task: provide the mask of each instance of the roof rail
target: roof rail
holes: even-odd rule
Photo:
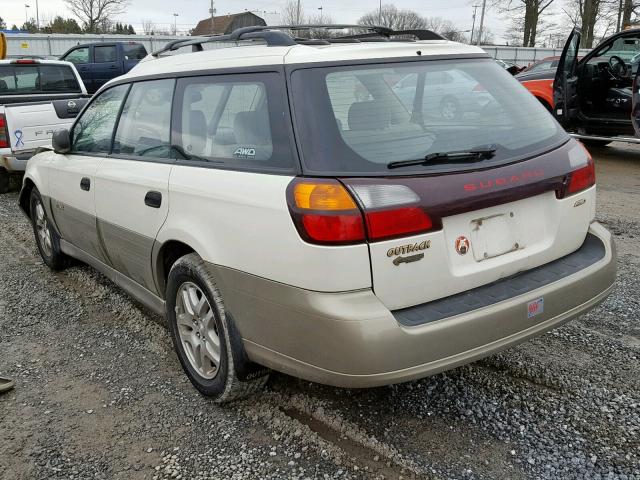
[[[371,41],[376,38],[384,41],[401,36],[412,36],[420,40],[446,40],[441,35],[429,30],[407,30],[395,31],[387,27],[345,24],[326,25],[322,24],[312,25],[249,26],[237,29],[229,34],[209,36],[203,36],[174,40],[151,54],[156,57],[163,53],[177,50],[181,48],[191,46],[194,52],[203,50],[202,44],[217,42],[235,42],[259,39],[264,40],[268,46],[290,46],[298,44],[327,44],[334,40],[354,40],[363,39]],[[281,30],[299,31],[322,30],[341,30],[343,29],[354,29],[367,30],[367,33],[334,37],[329,39],[295,38]]]

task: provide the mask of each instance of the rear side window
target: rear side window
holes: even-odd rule
[[[72,133],[72,152],[77,153],[109,153],[115,124],[123,101],[129,87],[128,85],[119,85],[105,91],[95,98],[75,123]]]
[[[116,46],[94,46],[94,62],[97,63],[115,62],[117,59],[117,50]]]
[[[134,83],[128,95],[120,117],[113,145],[112,153],[143,157],[170,158],[170,126],[172,97],[175,81],[171,80],[159,80]]]
[[[80,92],[80,87],[76,78],[71,68],[65,65],[25,65],[12,64],[0,66],[0,95],[40,93],[51,92]]]
[[[414,165],[399,169],[388,169],[390,162],[422,160],[429,154],[482,149],[495,149],[495,156],[482,164],[488,166],[515,160],[560,145],[568,137],[539,102],[506,72],[490,59],[473,59],[390,63],[385,65],[340,66],[303,69],[295,71],[292,76],[293,105],[298,123],[298,135],[306,171],[317,174],[388,175],[470,168],[463,164]]]
[[[68,53],[64,58],[64,60],[76,64],[82,64],[89,63],[89,47],[81,47],[83,48],[78,48]]]
[[[287,125],[287,111],[282,81],[277,73],[225,75],[180,79],[177,84],[175,122],[177,158],[230,168],[247,169],[293,169],[289,129]]]
[[[147,54],[146,48],[140,44],[126,44],[122,46],[125,59],[132,60],[139,60],[144,58]]]

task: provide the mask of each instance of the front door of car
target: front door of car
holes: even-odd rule
[[[95,98],[74,124],[71,134],[71,152],[64,155],[56,155],[52,160],[50,174],[50,185],[52,212],[56,225],[64,239],[85,252],[102,261],[106,259],[97,230],[95,204],[95,178],[99,166],[109,151],[114,126],[128,87],[120,86],[109,89]]]
[[[568,38],[559,61],[555,76],[553,88],[554,108],[554,115],[561,125],[565,128],[569,128],[577,116],[579,107],[578,90],[578,76],[577,72],[578,56],[581,34],[578,29],[574,29]]]
[[[638,66],[634,77],[632,89],[632,103],[631,120],[634,130],[635,136],[640,137],[640,66]]]
[[[117,125],[111,154],[100,163],[96,176],[95,195],[96,212],[98,219],[98,232],[104,244],[110,265],[131,279],[153,292],[157,292],[152,271],[152,250],[156,237],[168,214],[169,202],[168,184],[172,165],[170,143],[170,124],[173,92],[175,82],[172,78],[134,83],[127,97]]]

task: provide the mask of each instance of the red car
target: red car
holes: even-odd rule
[[[521,82],[545,107],[549,112],[553,112],[554,103],[553,96],[553,83],[556,72],[556,68],[548,68],[546,69],[528,69],[516,75],[515,78]]]

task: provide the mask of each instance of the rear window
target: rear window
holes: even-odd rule
[[[0,65],[0,95],[19,95],[36,93],[77,92],[81,91],[77,80],[71,68],[65,65],[25,65],[11,64],[9,65]]]
[[[486,148],[496,149],[495,156],[483,162],[483,167],[515,160],[550,149],[569,138],[539,102],[505,71],[489,59],[391,63],[379,65],[344,66],[303,69],[293,72],[292,84],[299,137],[305,169],[312,173],[361,175],[372,174],[399,174],[468,168],[469,164],[421,165],[389,170],[386,165],[391,162],[421,159],[430,154]]]
[[[144,58],[147,54],[146,48],[141,44],[124,44],[123,47],[123,52],[125,59],[132,60],[139,60]]]

